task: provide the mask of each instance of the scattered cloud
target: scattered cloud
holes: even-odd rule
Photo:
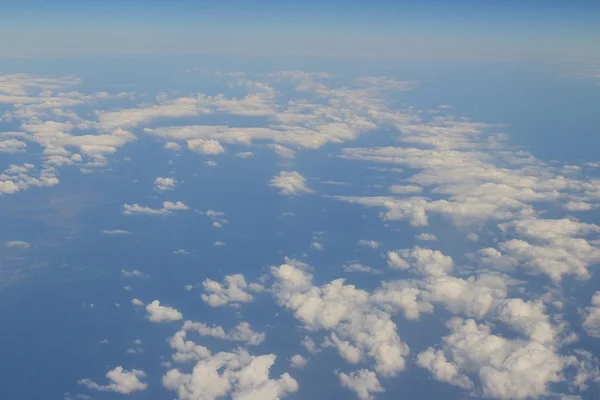
[[[274,187],[280,189],[280,194],[287,195],[298,195],[304,193],[313,193],[306,185],[306,180],[303,176],[298,173],[294,171],[283,171],[271,179],[269,186]]]
[[[174,308],[166,306],[161,306],[159,300],[155,300],[146,306],[146,310],[148,315],[148,319],[153,322],[161,323],[172,322],[177,321],[183,319],[183,315],[179,311]]]
[[[100,385],[88,378],[79,380],[78,383],[87,388],[93,390],[119,393],[123,394],[127,394],[139,391],[143,391],[147,389],[147,384],[139,380],[146,377],[145,371],[133,369],[129,371],[128,370],[124,370],[122,366],[117,366],[105,375],[110,383],[106,385]]]

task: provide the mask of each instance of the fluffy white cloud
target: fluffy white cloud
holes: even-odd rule
[[[197,139],[187,140],[187,145],[189,149],[194,151],[198,153],[210,155],[217,155],[225,152],[225,150],[218,141],[214,140]]]
[[[280,194],[289,195],[296,195],[304,193],[313,193],[306,185],[306,180],[303,176],[298,173],[294,171],[281,171],[280,173],[272,178],[268,186],[274,187],[280,189]]]
[[[412,249],[405,249],[397,251],[392,251],[388,252],[388,265],[393,268],[404,270],[412,269],[424,276],[441,276],[446,274],[452,270],[453,266],[453,261],[451,257],[445,255],[437,250],[426,249],[416,246]]]
[[[19,241],[15,240],[13,241],[7,241],[5,245],[8,248],[17,248],[26,249],[32,246],[31,245],[31,244],[25,241]]]
[[[163,377],[162,382],[165,387],[176,392],[179,399],[184,400],[212,400],[228,396],[237,400],[278,400],[298,390],[298,383],[287,373],[282,374],[277,380],[269,377],[270,368],[274,364],[276,356],[272,354],[253,356],[241,349],[238,353],[221,352],[214,355],[209,355],[196,363],[191,373],[187,374],[177,369],[171,369]]]
[[[253,283],[248,284],[242,274],[227,275],[223,284],[208,279],[203,282],[204,290],[209,294],[203,294],[201,299],[213,307],[217,307],[224,306],[230,303],[243,303],[253,301],[253,296],[248,292],[251,291],[259,292],[264,289],[261,285]]]
[[[487,325],[478,325],[475,321],[456,318],[447,324],[453,333],[443,338],[443,346],[439,351],[431,347],[417,356],[417,365],[430,370],[436,379],[465,388],[475,387],[481,390],[485,396],[504,399],[521,399],[546,396],[549,384],[562,381],[561,372],[566,365],[565,361],[552,346],[546,346],[538,342],[516,339],[510,340],[493,334]]]
[[[5,140],[0,140],[0,152],[9,153],[16,153],[25,151],[27,147],[27,145],[25,142],[14,139],[9,139]]]
[[[173,190],[178,182],[173,178],[166,177],[157,177],[154,182],[155,190],[160,191],[164,191]]]
[[[298,369],[302,369],[306,366],[307,362],[306,358],[299,354],[296,354],[290,358],[290,367]]]
[[[276,281],[272,289],[280,305],[293,311],[296,318],[304,324],[305,328],[312,330],[327,330],[331,331],[327,344],[336,347],[341,356],[352,364],[369,359],[374,360],[376,370],[384,375],[393,376],[405,368],[405,358],[409,353],[408,346],[400,340],[390,314],[382,310],[371,300],[368,292],[358,289],[352,285],[345,285],[342,278],[320,287],[312,285],[312,276],[305,271],[305,267],[288,264],[284,264],[278,267],[272,267],[271,271]]]
[[[347,374],[342,372],[337,374],[342,385],[356,393],[357,397],[362,400],[370,400],[374,399],[373,393],[379,393],[384,392],[384,388],[381,385],[374,372],[362,368],[361,370]]]
[[[371,267],[365,266],[359,263],[350,263],[352,264],[344,265],[342,269],[346,272],[362,272],[374,274],[383,274],[383,271]]]
[[[131,300],[131,303],[136,306],[144,306],[144,303],[140,300],[136,298],[135,298]]]
[[[178,211],[187,210],[190,208],[182,202],[179,201],[175,202],[171,202],[167,201],[163,203],[163,207],[159,209],[155,209],[148,207],[144,207],[137,204],[130,205],[128,204],[124,204],[123,209],[123,214],[128,215],[138,214],[153,215],[166,215],[173,211]]]
[[[366,240],[362,239],[364,240],[359,240],[358,244],[362,246],[374,248],[374,249],[380,247],[381,245],[381,243],[373,240]]]
[[[147,277],[147,275],[140,271],[135,269],[130,271],[128,270],[122,269],[121,271],[121,275],[127,277],[136,277],[138,278]]]
[[[117,366],[105,375],[110,383],[106,385],[100,385],[88,378],[79,380],[79,384],[93,390],[122,393],[120,394],[127,394],[139,391],[143,391],[147,389],[147,384],[140,381],[140,379],[145,377],[146,375],[144,371],[135,369],[129,370],[124,370],[122,366]]]
[[[255,332],[247,322],[241,322],[231,331],[227,332],[220,326],[208,326],[203,323],[188,321],[186,321],[181,329],[188,332],[192,331],[197,333],[202,336],[210,336],[221,339],[235,341],[243,342],[249,345],[257,345],[263,342],[265,337],[264,333]]]
[[[149,320],[153,322],[161,323],[177,321],[183,319],[183,315],[179,311],[174,308],[166,306],[161,306],[159,300],[155,300],[146,306],[147,315]]]
[[[600,338],[600,291],[594,294],[591,301],[591,306],[585,308],[585,319],[583,323],[584,328],[589,335],[595,337]]]

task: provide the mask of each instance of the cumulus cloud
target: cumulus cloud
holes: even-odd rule
[[[130,204],[124,204],[123,209],[123,214],[128,215],[140,214],[151,215],[167,215],[174,211],[178,211],[187,210],[190,208],[181,201],[173,202],[165,201],[163,203],[163,207],[159,209],[155,209],[148,207],[141,206],[138,204],[128,205]]]
[[[147,275],[140,271],[136,269],[130,271],[130,270],[121,269],[121,275],[127,277],[135,277],[137,278],[148,277]]]
[[[284,264],[278,267],[272,267],[271,272],[276,281],[272,289],[280,305],[293,311],[296,318],[303,323],[305,328],[315,331],[323,330],[332,332],[328,338],[328,345],[334,346],[345,360],[350,363],[356,363],[370,359],[374,360],[376,370],[385,375],[392,376],[405,369],[405,358],[409,353],[408,346],[400,340],[390,315],[374,305],[368,292],[358,289],[352,285],[345,285],[342,279],[335,280],[321,287],[312,285],[312,276],[302,267],[289,264]]]
[[[584,328],[589,335],[595,337],[600,338],[600,291],[594,294],[591,301],[591,306],[585,308],[585,319],[583,323]]]
[[[441,276],[446,274],[452,270],[453,266],[453,261],[451,257],[445,255],[437,250],[426,249],[416,246],[412,249],[405,249],[397,251],[392,251],[388,252],[388,265],[393,268],[404,270],[412,269],[422,275],[429,276]]]
[[[160,191],[164,191],[173,190],[178,182],[175,179],[167,177],[157,177],[154,182],[154,184],[155,190]]]
[[[79,384],[93,390],[121,393],[122,394],[127,394],[139,391],[145,391],[148,385],[139,380],[145,377],[146,375],[144,371],[135,369],[129,370],[124,370],[122,366],[117,366],[105,375],[110,383],[104,385],[100,385],[88,378],[79,380]]]
[[[278,379],[271,379],[268,374],[277,357],[272,354],[253,356],[241,349],[237,353],[221,352],[214,355],[208,355],[197,362],[191,373],[187,374],[177,369],[171,369],[164,375],[162,381],[165,388],[175,391],[181,400],[194,400],[198,399],[211,400],[227,396],[236,399],[245,399],[278,400],[298,390],[298,383],[287,373],[282,374]]]
[[[202,295],[202,299],[212,307],[219,307],[227,305],[230,303],[244,303],[253,301],[253,296],[249,293],[250,291],[259,292],[265,289],[263,286],[255,283],[247,283],[243,275],[239,274],[227,275],[223,283],[219,283],[208,279],[203,282],[203,286],[206,293]]]
[[[172,322],[177,321],[183,319],[183,315],[179,311],[174,308],[166,306],[161,306],[159,300],[155,300],[146,306],[147,315],[149,320],[153,322],[161,323]]]
[[[306,180],[303,176],[298,173],[294,171],[281,171],[280,173],[272,178],[268,186],[274,187],[280,189],[280,194],[287,195],[298,195],[304,193],[313,193],[306,185]]]
[[[131,300],[131,303],[136,306],[144,306],[144,303],[140,300],[136,298],[135,298]]]
[[[347,374],[341,372],[337,373],[341,385],[355,392],[358,398],[362,400],[371,400],[375,398],[374,393],[379,393],[384,392],[384,388],[381,385],[374,372],[362,368],[361,370]]]
[[[307,362],[306,358],[299,354],[294,354],[290,359],[290,367],[298,369],[302,369],[306,366]]]
[[[417,365],[429,370],[437,380],[467,389],[475,387],[481,390],[485,396],[504,399],[522,399],[545,396],[551,383],[562,381],[560,373],[567,363],[551,346],[545,346],[539,342],[516,339],[511,340],[492,334],[489,326],[478,324],[474,321],[455,318],[450,321],[448,325],[452,333],[444,338],[441,349],[429,348],[417,356]]]
[[[249,345],[258,345],[264,341],[265,337],[265,333],[255,332],[248,322],[241,322],[231,331],[227,332],[220,326],[209,326],[203,323],[188,321],[186,321],[181,329],[187,332],[191,331],[203,336],[209,336],[225,340],[243,342]]]
[[[361,239],[363,240],[359,240],[358,244],[362,246],[374,248],[374,249],[380,247],[381,245],[381,243],[377,241],[371,240],[367,240]]]
[[[426,233],[423,233],[416,236],[417,241],[418,240],[425,241],[436,241],[437,239],[437,237],[435,235]]]
[[[225,150],[218,141],[214,140],[197,139],[187,140],[187,145],[189,149],[201,154],[212,155],[217,155],[225,152]]]

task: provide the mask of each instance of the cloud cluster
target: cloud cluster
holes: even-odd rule
[[[147,376],[144,371],[133,369],[129,371],[124,369],[122,366],[118,366],[106,373],[106,377],[110,383],[105,385],[101,385],[88,378],[79,380],[79,384],[93,390],[112,392],[127,394],[139,391],[143,391],[147,389],[147,384],[139,380]]]
[[[280,194],[287,195],[297,195],[305,193],[313,193],[306,185],[306,179],[296,171],[282,171],[277,175],[273,176],[268,186],[274,187],[280,189]]]
[[[142,214],[145,215],[166,215],[170,214],[174,211],[182,211],[189,210],[189,207],[180,201],[174,202],[166,201],[162,203],[162,208],[154,209],[149,207],[141,206],[138,204],[123,204],[123,214],[126,215]]]
[[[262,285],[254,283],[247,283],[243,275],[239,274],[227,275],[223,283],[219,283],[208,279],[203,282],[203,288],[207,294],[202,294],[202,300],[213,307],[220,307],[230,304],[235,305],[239,303],[245,303],[253,301],[253,297],[249,292],[261,292],[265,289]]]

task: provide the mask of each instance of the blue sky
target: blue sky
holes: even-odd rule
[[[600,60],[596,44],[599,39],[600,7],[595,1],[454,1],[454,2],[380,1],[310,1],[302,2],[246,1],[210,2],[200,1],[164,1],[92,2],[58,1],[50,3],[38,1],[3,1],[0,33],[11,38],[0,46],[0,56],[41,55],[122,54],[211,54],[244,55],[363,56],[391,59],[423,59],[593,61]]]

